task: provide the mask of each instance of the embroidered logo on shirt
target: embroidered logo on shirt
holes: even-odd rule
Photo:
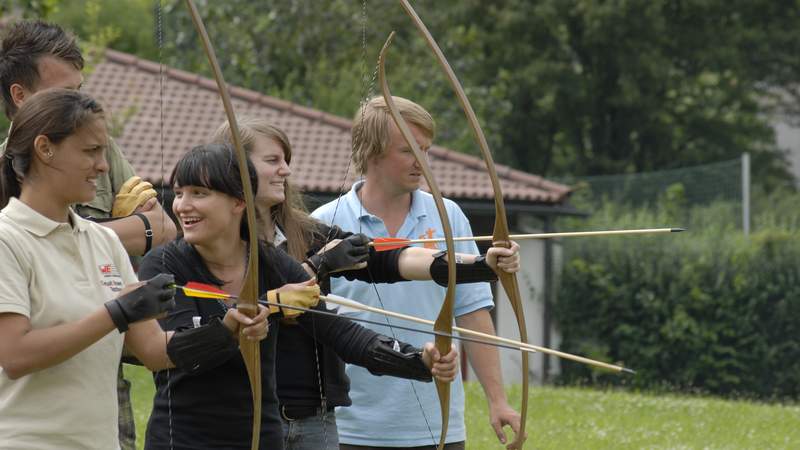
[[[434,238],[434,234],[436,230],[432,228],[428,228],[425,233],[422,234],[417,237],[420,239],[430,239]],[[425,248],[437,250],[438,249],[437,244],[433,242],[427,242],[429,243],[424,243],[423,247]]]
[[[114,264],[102,264],[98,266],[101,277],[101,284],[109,289],[113,292],[120,292],[124,286],[122,279],[117,269]]]

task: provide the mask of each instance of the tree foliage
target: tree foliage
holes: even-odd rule
[[[768,119],[775,113],[800,122],[800,0],[773,1],[729,0],[537,0],[412,2],[439,42],[469,94],[499,162],[549,176],[625,173],[679,167],[728,159],[751,152],[758,182],[780,182],[788,178],[785,164]],[[378,94],[371,83],[377,54],[391,29],[399,33],[389,57],[389,78],[395,93],[415,99],[433,112],[439,124],[438,142],[467,152],[478,153],[452,92],[425,45],[395,0],[309,2],[282,0],[197,1],[229,82],[342,116],[351,116],[364,96]],[[184,4],[179,0],[104,0],[101,17],[122,31],[109,45],[153,59],[159,55],[153,32],[155,4],[162,4],[163,62],[183,69],[207,74],[208,69]],[[58,4],[54,16],[86,34],[79,12],[87,0],[71,2],[16,0],[19,4]]]
[[[764,113],[794,104],[798,76],[799,8],[768,2],[704,0],[639,2],[635,1],[526,0],[415,3],[470,93],[500,160],[525,170],[552,175],[618,173],[676,167],[731,158],[745,151],[753,153],[757,170],[779,178],[785,175],[773,134]],[[390,29],[396,29],[401,36],[390,56],[390,75],[397,93],[418,99],[436,113],[444,142],[469,151],[476,151],[448,86],[396,1],[373,1],[367,3],[366,48],[361,43],[361,9],[351,2],[332,1],[323,8],[304,2],[255,2],[240,0],[203,5],[208,21],[234,82],[339,114],[350,115],[367,83],[362,76],[371,72],[377,50]],[[203,70],[202,55],[192,51],[194,38],[184,12],[176,14],[175,28],[183,31],[176,41],[175,62]]]

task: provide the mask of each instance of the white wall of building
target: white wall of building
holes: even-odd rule
[[[543,345],[544,314],[545,274],[544,262],[545,258],[545,244],[543,240],[526,240],[517,242],[520,244],[521,271],[517,274],[526,322],[529,342],[536,345]],[[519,330],[513,309],[501,285],[497,282],[497,294],[495,298],[495,322],[498,336],[519,340]],[[499,348],[503,379],[506,384],[519,384],[522,379],[520,353],[504,348]],[[539,385],[543,379],[543,359],[541,354],[530,354],[530,381]],[[550,376],[558,373],[559,365],[556,359],[550,357]],[[554,248],[555,268],[559,267],[560,254],[559,245],[555,243]],[[559,339],[555,332],[550,331],[550,346],[557,348]],[[478,380],[471,367],[467,375],[468,380]]]
[[[792,172],[798,181],[800,181],[800,127],[791,125],[784,122],[778,122],[773,124],[776,134],[776,139],[778,146],[782,149],[788,150],[788,158],[791,165]]]

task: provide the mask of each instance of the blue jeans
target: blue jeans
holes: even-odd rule
[[[330,411],[325,414],[321,414],[297,420],[287,420],[282,417],[281,419],[284,437],[285,450],[339,450],[337,430],[334,411]]]

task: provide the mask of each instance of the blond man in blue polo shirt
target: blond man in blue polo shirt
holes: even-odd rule
[[[347,231],[358,232],[374,237],[429,238],[443,237],[442,227],[432,196],[419,188],[423,175],[415,157],[392,120],[383,97],[376,97],[367,102],[355,115],[353,129],[353,162],[364,175],[364,180],[356,183],[346,195],[319,208],[311,214],[326,224],[337,225]],[[351,380],[352,407],[337,408],[336,414],[341,448],[345,450],[362,450],[376,448],[435,448],[440,439],[441,422],[437,392],[433,385],[385,377],[375,378],[362,368],[348,365],[347,374]],[[331,292],[374,306],[435,320],[443,301],[445,289],[435,283],[416,281],[395,285],[372,285],[364,282],[332,279]],[[519,430],[520,415],[509,406],[504,390],[497,348],[466,342],[466,353],[487,396],[491,423],[501,442],[508,442],[502,427],[509,424],[515,433]],[[491,289],[486,282],[457,286],[455,309],[456,325],[495,335],[489,311],[493,306]],[[435,122],[426,110],[410,100],[393,97],[422,151],[429,149],[435,134]],[[465,443],[463,383],[458,379],[452,383],[450,419],[446,449],[464,449]],[[470,236],[472,232],[469,222],[456,203],[444,199],[454,236]],[[425,338],[420,335],[376,326],[383,333],[393,332],[396,338],[417,345]],[[456,252],[478,254],[478,249],[474,242],[456,243]],[[362,313],[363,318],[402,324],[372,313]]]

